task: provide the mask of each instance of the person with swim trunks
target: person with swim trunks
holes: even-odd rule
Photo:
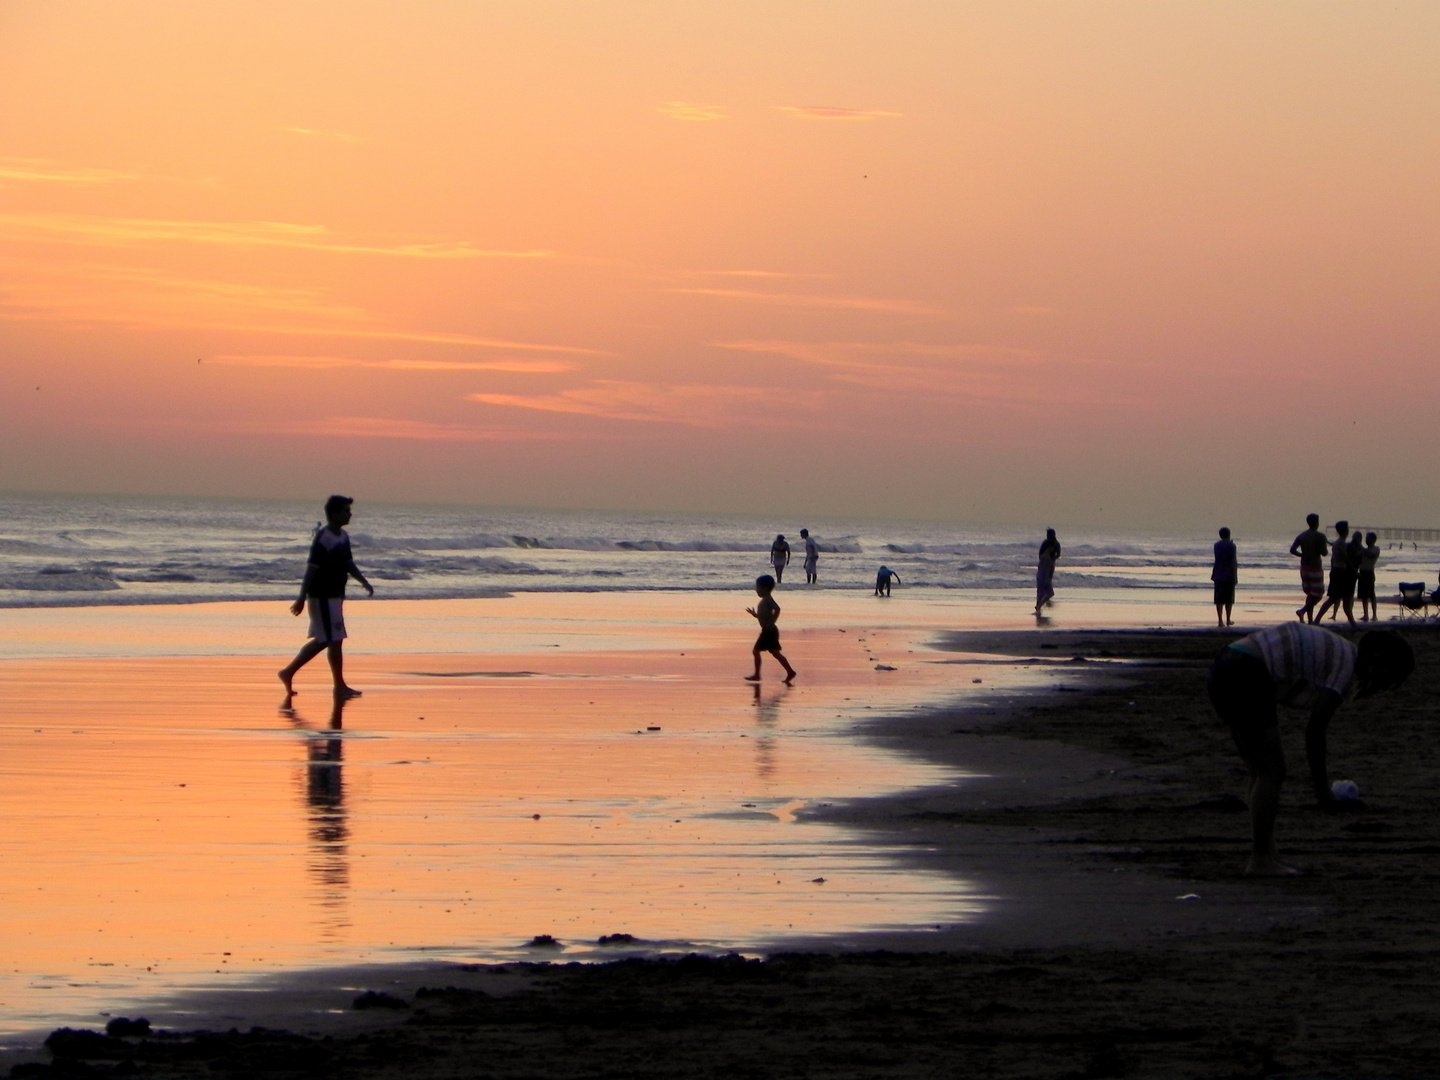
[[[786,672],[785,684],[791,683],[797,674],[781,651],[777,622],[781,611],[780,607],[772,595],[777,581],[769,575],[762,575],[756,579],[755,588],[761,599],[755,608],[746,607],[746,612],[759,621],[761,629],[753,648],[754,674],[745,677],[747,681],[758,682],[761,677],[761,652],[768,652],[778,660]]]
[[[1296,611],[1297,617],[1303,622],[1314,622],[1314,609],[1325,594],[1325,580],[1323,559],[1329,550],[1328,541],[1324,533],[1319,530],[1319,515],[1311,513],[1307,517],[1307,530],[1296,537],[1290,549],[1290,553],[1301,558],[1300,571],[1305,598],[1305,605]]]
[[[1362,606],[1362,614],[1361,621],[1378,621],[1378,613],[1376,593],[1376,569],[1381,553],[1376,532],[1365,533],[1365,546],[1362,551],[1361,562],[1357,577],[1357,596]]]
[[[294,694],[293,678],[300,669],[322,651],[327,651],[336,697],[358,697],[361,692],[348,686],[344,681],[342,643],[347,635],[343,615],[343,603],[348,577],[354,577],[372,597],[375,591],[353,562],[349,537],[343,527],[351,521],[352,498],[332,494],[325,504],[327,524],[318,530],[313,541],[299,596],[291,605],[291,615],[298,616],[309,607],[309,638],[289,665],[277,673],[286,691],[286,704]]]
[[[816,584],[818,580],[817,572],[818,556],[818,547],[815,540],[811,537],[807,528],[801,528],[800,535],[804,543],[805,552],[803,566],[806,576],[806,584]]]
[[[1358,646],[1335,633],[1311,625],[1288,623],[1249,635],[1224,647],[1214,661],[1207,682],[1208,695],[1219,718],[1226,724],[1250,775],[1247,792],[1252,826],[1252,853],[1245,872],[1252,875],[1285,875],[1297,872],[1279,861],[1273,834],[1286,767],[1278,725],[1277,704],[1310,708],[1306,734],[1306,754],[1317,805],[1328,814],[1347,808],[1332,792],[1327,775],[1327,725],[1343,702],[1400,686],[1415,667],[1411,646],[1394,631],[1372,631],[1359,638]]]
[[[1331,567],[1326,599],[1314,615],[1313,622],[1319,625],[1327,611],[1332,612],[1332,621],[1342,607],[1352,630],[1356,628],[1356,621],[1353,616],[1353,604],[1360,553],[1347,539],[1350,531],[1348,521],[1342,520],[1335,524],[1338,538],[1331,546]]]

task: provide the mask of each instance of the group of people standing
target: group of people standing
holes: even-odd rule
[[[803,566],[807,584],[816,584],[818,580],[817,570],[818,564],[818,547],[816,541],[811,537],[808,529],[802,527],[800,534],[804,547],[804,559]],[[775,573],[775,579],[777,584],[783,581],[783,571],[789,564],[792,552],[784,534],[777,534],[770,552],[770,561]]]
[[[1360,530],[1351,531],[1348,521],[1341,520],[1334,523],[1337,539],[1331,542],[1324,531],[1319,528],[1319,515],[1310,513],[1307,517],[1307,530],[1296,536],[1289,553],[1301,559],[1301,577],[1306,603],[1295,612],[1299,621],[1317,624],[1329,611],[1333,620],[1342,608],[1351,627],[1358,625],[1353,613],[1354,602],[1358,597],[1362,606],[1361,621],[1378,620],[1375,583],[1380,550],[1376,532],[1361,534]],[[1324,560],[1328,554],[1330,561],[1328,587],[1325,581]]]

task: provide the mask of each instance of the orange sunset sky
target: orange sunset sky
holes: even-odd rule
[[[0,489],[316,497],[337,489],[367,500],[864,515],[1045,524],[1296,527],[1306,510],[1378,523],[1440,525],[1434,448],[1440,406],[1440,4],[1426,3],[629,2],[0,2]]]

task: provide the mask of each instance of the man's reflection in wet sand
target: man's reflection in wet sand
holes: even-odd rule
[[[776,757],[777,744],[774,736],[779,724],[779,704],[790,689],[788,685],[767,696],[762,696],[761,684],[755,683],[753,687],[753,702],[756,712],[757,734],[755,740],[757,776],[763,780],[771,780],[777,768]]]
[[[281,712],[298,728],[312,733],[306,741],[307,755],[305,786],[310,854],[308,870],[320,889],[319,903],[323,914],[323,937],[337,939],[349,925],[346,909],[349,885],[348,850],[348,826],[344,797],[343,762],[343,712],[350,698],[335,697],[327,731],[312,731],[294,708],[282,708]]]

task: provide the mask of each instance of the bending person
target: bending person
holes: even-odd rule
[[[1358,647],[1339,635],[1308,624],[1288,623],[1250,635],[1226,646],[1214,660],[1207,682],[1207,692],[1218,716],[1226,723],[1249,772],[1248,793],[1253,851],[1244,873],[1251,875],[1285,875],[1297,872],[1279,860],[1273,833],[1286,770],[1276,705],[1309,706],[1310,713],[1306,731],[1306,755],[1316,800],[1321,809],[1332,814],[1343,806],[1331,791],[1327,770],[1327,726],[1343,702],[1400,686],[1414,668],[1413,653],[1405,640],[1392,631],[1371,631],[1360,638]]]

